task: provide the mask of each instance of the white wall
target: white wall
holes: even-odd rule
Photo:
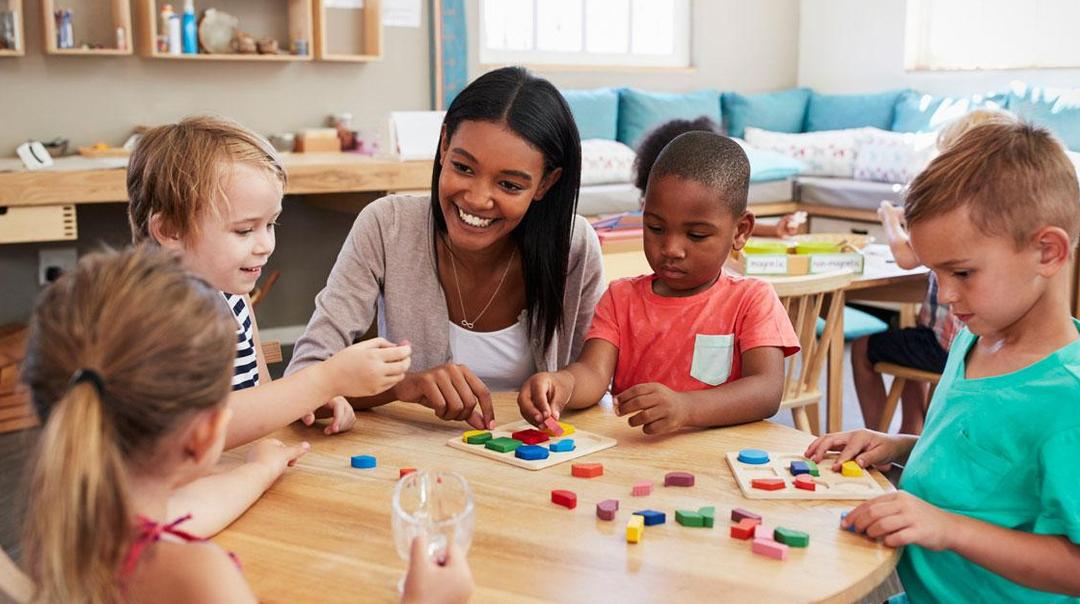
[[[926,71],[905,71],[904,66],[904,49],[906,6],[905,0],[800,0],[797,80],[799,85],[830,93],[855,93],[907,87],[934,94],[950,94],[963,95],[1004,89],[1011,81],[1020,80],[1039,85],[1076,87],[1080,81],[1080,69],[1068,69],[930,72]]]

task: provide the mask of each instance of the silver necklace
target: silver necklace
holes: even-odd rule
[[[491,297],[481,311],[471,322],[467,320],[463,298],[455,262],[453,250],[447,245],[451,262],[456,288],[458,294],[462,315],[461,325],[471,330],[474,326],[487,311],[497,296],[507,276],[515,255],[517,249],[512,249],[511,255],[503,274],[496,288]]]

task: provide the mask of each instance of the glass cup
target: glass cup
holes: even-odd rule
[[[470,546],[474,528],[474,506],[471,490],[466,480],[456,473],[439,471],[417,471],[409,474],[399,480],[394,491],[392,501],[392,527],[396,550],[400,558],[408,565],[413,538],[423,535],[427,540],[427,555],[437,562],[445,560],[449,544],[455,543],[463,554]],[[405,578],[404,572],[398,582],[398,592],[403,591]]]

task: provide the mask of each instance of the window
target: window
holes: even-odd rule
[[[1000,69],[1023,68],[1080,67],[1080,37],[1075,34],[1080,21],[1080,1],[1070,0],[907,0],[905,59],[907,69]]]
[[[690,0],[480,0],[480,63],[485,64],[508,64],[685,67],[689,66]]]

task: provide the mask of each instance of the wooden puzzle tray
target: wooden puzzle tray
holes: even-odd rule
[[[738,450],[726,453],[726,458],[735,479],[744,496],[749,499],[822,500],[865,500],[894,491],[891,487],[883,487],[875,478],[885,479],[875,470],[863,470],[862,475],[855,477],[844,476],[839,472],[834,472],[831,468],[835,454],[827,455],[817,467],[820,475],[812,478],[815,485],[814,491],[795,488],[794,477],[789,469],[792,461],[807,461],[801,454],[768,452],[769,462],[757,465],[740,462]],[[751,483],[755,479],[783,479],[785,487],[777,490],[765,490],[753,487]]]
[[[539,470],[572,460],[609,448],[616,446],[617,440],[575,428],[574,433],[564,436],[551,438],[539,446],[546,446],[565,439],[573,439],[576,449],[566,452],[551,452],[545,460],[527,460],[516,457],[514,452],[501,453],[487,448],[482,444],[469,444],[463,441],[460,434],[446,441],[448,446],[468,452],[530,470]],[[494,438],[510,437],[513,432],[534,427],[526,421],[522,420],[517,422],[496,427],[490,431]]]

